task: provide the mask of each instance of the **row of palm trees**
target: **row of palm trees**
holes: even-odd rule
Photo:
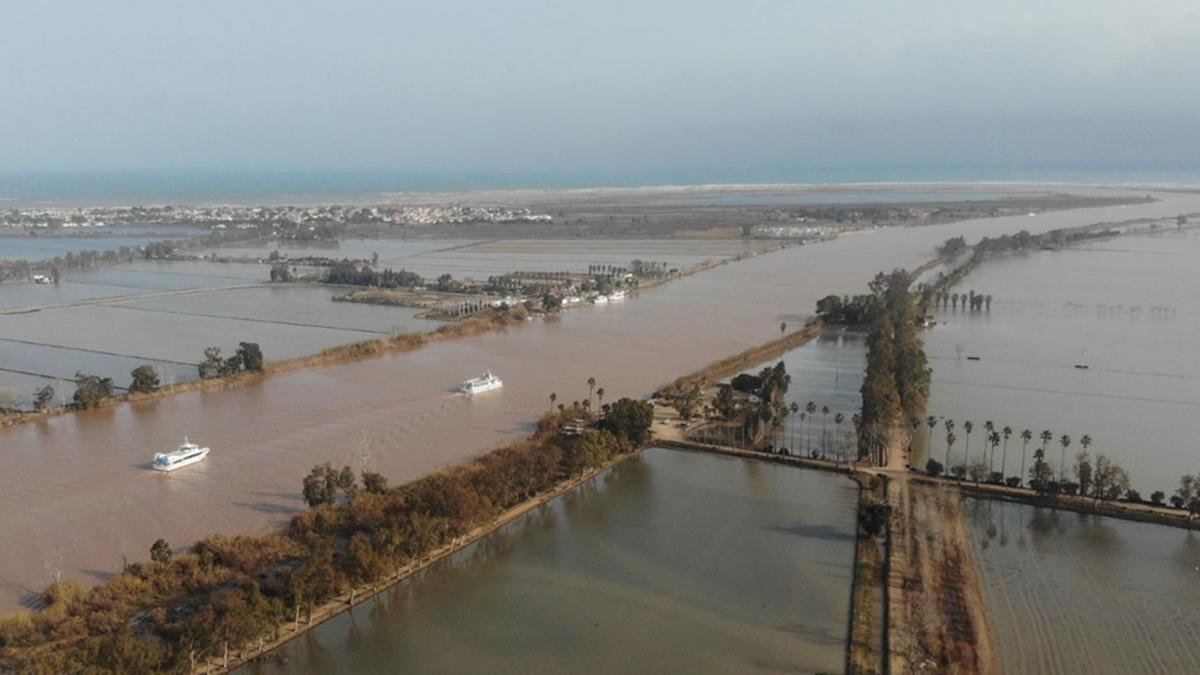
[[[799,422],[802,445],[806,448],[810,455],[814,452],[813,439],[814,423],[817,413],[821,414],[820,440],[818,447],[822,455],[828,454],[832,447],[832,440],[842,436],[842,426],[846,420],[845,412],[833,412],[827,404],[818,408],[816,401],[808,401],[802,408],[798,402],[789,403],[789,409],[792,414]],[[789,424],[787,431],[789,443],[789,447],[796,451],[800,448],[795,443],[796,428],[794,424]],[[829,421],[832,412],[835,430],[832,438],[828,431]],[[850,417],[855,428],[859,426],[860,415],[856,413]]]
[[[586,382],[588,387],[588,398],[581,404],[586,408],[591,409],[593,397],[597,398],[597,407],[603,408],[603,401],[607,391],[602,387],[597,388],[597,381],[595,377],[588,377]],[[555,407],[558,397],[557,393],[553,392],[549,395],[550,406],[552,410]],[[564,409],[565,405],[558,405],[560,411]],[[577,401],[576,405],[581,403]]]
[[[1001,455],[1000,480],[1006,480],[1007,452],[1009,440],[1014,434],[1013,428],[1007,425],[998,430],[992,420],[987,420],[984,425],[985,455],[988,467],[988,477],[992,478],[996,448],[1002,445],[1003,449]],[[954,420],[947,418],[940,418],[931,415],[924,420],[928,430],[927,449],[932,452],[932,438],[934,430],[940,421],[945,429],[946,452],[945,471],[950,471],[950,453],[958,438],[955,433],[956,425]],[[1019,435],[1022,442],[1021,467],[1017,476],[1019,485],[1026,475],[1026,460],[1029,445],[1035,436],[1031,429],[1023,429]],[[1066,481],[1066,450],[1072,443],[1071,435],[1063,434],[1057,439],[1062,451],[1059,469],[1060,482]],[[975,425],[969,420],[963,422],[962,429],[965,434],[964,467],[969,463],[970,453],[969,443]],[[1054,434],[1049,430],[1043,430],[1038,437],[1041,441],[1041,454],[1045,455],[1048,445],[1054,438]],[[1090,435],[1085,434],[1078,441],[1085,451],[1093,444]],[[988,454],[989,445],[991,450]]]

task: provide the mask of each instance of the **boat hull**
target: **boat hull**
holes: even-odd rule
[[[204,448],[196,455],[171,464],[160,464],[156,463],[152,464],[152,468],[157,471],[164,472],[170,472],[195,464],[204,460],[209,453],[209,448]]]
[[[461,393],[468,395],[477,394],[502,388],[503,384],[498,382],[494,383],[490,383],[471,387],[464,387],[460,388]]]

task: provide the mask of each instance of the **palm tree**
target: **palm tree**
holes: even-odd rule
[[[830,410],[828,406],[823,406],[821,411],[823,415],[822,434],[822,440],[821,444],[823,453],[827,448],[827,423]]]
[[[1092,439],[1089,435],[1085,434],[1079,440],[1080,444],[1084,450],[1086,452],[1092,443]]]
[[[946,437],[947,453],[946,451],[947,462],[944,470],[949,473],[949,461],[951,450],[957,439],[956,435],[952,431],[948,431]]]
[[[926,424],[929,430],[927,440],[927,453],[932,450],[932,434],[934,429],[937,425],[937,418],[931,415],[926,418]]]
[[[973,430],[973,423],[970,421],[964,421],[963,427],[965,434],[964,462],[964,466],[969,465],[969,444],[970,436]]]
[[[955,422],[951,419],[946,419],[944,422],[944,427],[947,433],[947,439],[948,441],[946,453],[946,460],[944,470],[949,470],[950,462],[950,454],[952,442],[949,441],[950,437],[953,436],[953,430],[955,427]]]
[[[1071,445],[1071,439],[1069,435],[1064,434],[1060,437],[1059,442],[1062,447],[1062,456],[1060,466],[1060,483],[1065,482],[1065,457],[1066,449]]]
[[[601,407],[603,407],[603,400],[605,395],[605,391],[603,387],[601,387],[596,390],[597,399]]]
[[[1007,425],[1003,428],[1002,432],[1004,444],[1002,454],[1002,468],[1001,472],[1002,478],[1002,482],[1006,477],[1006,464],[1007,446],[1009,439],[1013,433],[1013,429]]]
[[[549,397],[551,408],[552,410],[554,407],[554,405],[557,399],[557,394],[552,392],[549,396]]]
[[[808,401],[805,407],[806,412],[810,420],[816,414],[817,407],[814,401]],[[811,452],[811,420],[808,429],[809,432],[808,437],[808,447]]]
[[[1030,443],[1033,438],[1033,432],[1029,429],[1024,429],[1021,433],[1021,438],[1023,443],[1021,469],[1018,479],[1023,483],[1025,475],[1025,463],[1028,444]]]
[[[588,377],[587,382],[589,389],[589,393],[588,400],[591,400],[596,383],[595,377]]]
[[[805,433],[804,424],[808,416],[808,412],[801,412],[799,416],[802,429],[801,428],[802,439],[803,441],[805,437]],[[807,447],[811,452],[811,444]]]
[[[795,451],[795,444],[794,435],[795,425],[789,425],[790,430],[789,439],[790,450]],[[799,412],[800,408],[798,403],[793,401],[789,405],[790,412],[794,415]],[[803,416],[801,416],[800,421],[803,422]]]
[[[1052,433],[1048,430],[1043,430],[1040,435],[1040,439],[1042,442],[1042,449],[1044,455],[1048,444],[1053,438]]]
[[[840,438],[841,434],[840,428],[845,418],[844,414],[841,412],[837,412],[834,417],[836,433],[837,437]]]
[[[988,479],[990,479],[993,472],[994,458],[994,450],[1000,445],[1001,437],[999,433],[993,430],[988,436],[988,441],[991,446],[991,451],[988,460]]]

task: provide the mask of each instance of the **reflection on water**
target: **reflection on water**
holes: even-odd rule
[[[1200,672],[1200,536],[1191,531],[984,499],[966,499],[969,529],[979,563],[1002,672],[1103,673]]]
[[[856,490],[845,477],[715,456],[654,449],[521,519],[382,596],[324,624],[283,648],[289,664],[256,665],[244,670],[254,673],[403,672],[656,672],[841,671],[849,607]]]
[[[1001,257],[980,266],[957,291],[975,290],[996,296],[990,313],[938,312],[938,326],[924,335],[933,375],[930,413],[955,419],[960,427],[954,453],[960,462],[965,447],[962,421],[971,419],[977,427],[970,444],[973,461],[983,456],[983,422],[994,419],[997,429],[1009,424],[1015,431],[1009,446],[1008,475],[1019,472],[1021,445],[1018,434],[1026,427],[1034,432],[1027,465],[1042,429],[1071,436],[1075,443],[1066,451],[1069,465],[1084,433],[1094,438],[1091,454],[1105,453],[1130,470],[1133,484],[1145,495],[1158,488],[1170,492],[1181,474],[1195,472],[1194,419],[1200,405],[1200,362],[1194,356],[1200,348],[1200,279],[1193,270],[1200,255],[1200,235],[1187,230],[1151,236],[1129,236],[1062,251],[1034,252]],[[1048,450],[1048,458],[1057,469],[1062,450],[1055,441]],[[933,443],[935,458],[946,450],[940,426]],[[998,471],[1002,452],[995,452]]]
[[[807,454],[815,450],[833,454],[849,452],[852,445],[853,426],[851,418],[861,407],[860,389],[866,366],[865,336],[861,333],[832,326],[817,338],[786,353],[782,359],[791,380],[785,399],[788,404],[796,404],[798,412],[789,414],[775,438],[775,444]],[[805,409],[810,402],[815,405],[816,411],[811,417]],[[835,421],[838,412],[844,416],[840,425]],[[828,416],[824,412],[825,407],[829,409]]]

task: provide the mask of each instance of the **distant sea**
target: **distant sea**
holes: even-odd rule
[[[850,167],[761,170],[713,169],[699,170],[575,171],[515,172],[491,171],[176,171],[116,171],[0,172],[0,209],[22,206],[126,205],[176,203],[308,203],[341,199],[359,201],[382,197],[390,193],[486,190],[779,183],[826,184],[881,182],[1025,182],[1113,184],[1200,185],[1200,166],[1156,165],[1097,166],[1032,166]]]

